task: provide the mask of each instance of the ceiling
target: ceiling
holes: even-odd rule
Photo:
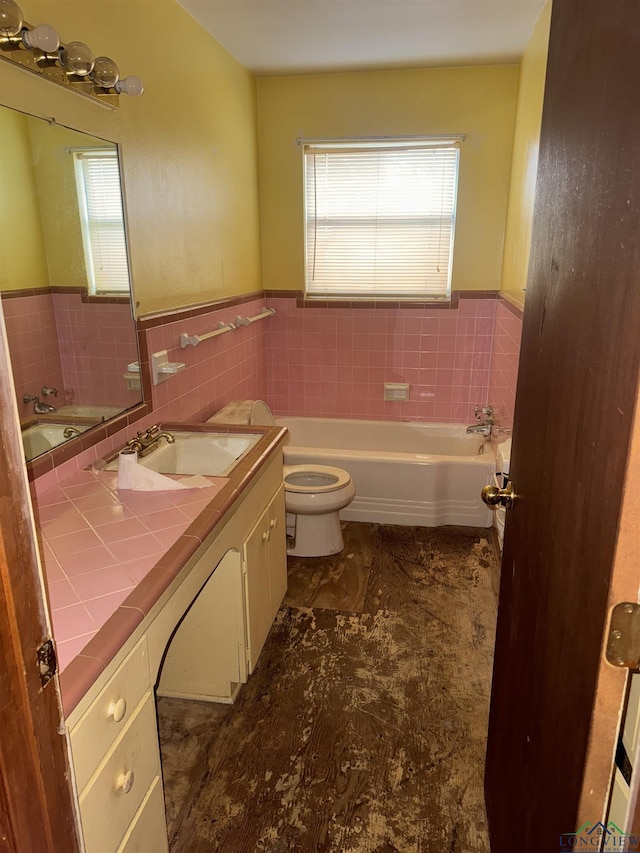
[[[509,63],[519,61],[545,0],[177,0],[195,19],[244,66],[259,76],[378,69]]]

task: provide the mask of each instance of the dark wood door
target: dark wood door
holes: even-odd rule
[[[69,768],[64,737],[60,733],[62,712],[56,676],[43,686],[40,679],[36,651],[49,634],[29,509],[29,497],[15,408],[3,324],[0,320],[0,850],[20,853],[73,853],[79,849],[72,800]]]
[[[493,853],[558,852],[560,833],[575,831],[595,691],[640,362],[640,3],[635,0],[556,0],[553,9],[541,137],[532,244],[513,437],[512,480],[517,498],[508,518],[503,559],[486,772],[486,793]]]

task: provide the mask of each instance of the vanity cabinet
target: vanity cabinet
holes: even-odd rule
[[[284,488],[281,486],[262,514],[244,543],[242,557],[245,588],[247,627],[247,653],[248,673],[252,674],[287,588],[286,544]]]
[[[163,797],[153,793],[157,790],[162,791],[160,760],[156,728],[155,699],[150,678],[146,637],[142,637],[70,733],[76,783],[79,793],[80,816],[86,853],[137,849],[126,839],[137,838],[133,828],[141,823],[160,827],[159,841],[153,847],[154,853],[168,850],[166,834]]]
[[[285,512],[282,479],[282,453],[275,454],[156,601],[144,619],[67,719],[86,853],[164,853],[168,851],[154,694],[231,703],[255,666],[287,586]]]

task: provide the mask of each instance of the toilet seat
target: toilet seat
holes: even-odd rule
[[[285,490],[293,493],[304,494],[323,493],[335,491],[343,488],[351,483],[351,478],[348,472],[338,468],[330,466],[306,464],[288,465],[283,466]]]

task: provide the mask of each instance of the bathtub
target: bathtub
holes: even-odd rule
[[[355,484],[356,496],[351,505],[340,513],[342,519],[405,525],[428,526],[451,525],[489,527],[492,521],[491,511],[481,502],[480,493],[483,486],[493,481],[495,463],[489,442],[479,435],[467,435],[464,425],[293,417],[276,417],[276,423],[289,429],[291,442],[284,449],[284,464],[317,463],[343,468],[349,472]]]

